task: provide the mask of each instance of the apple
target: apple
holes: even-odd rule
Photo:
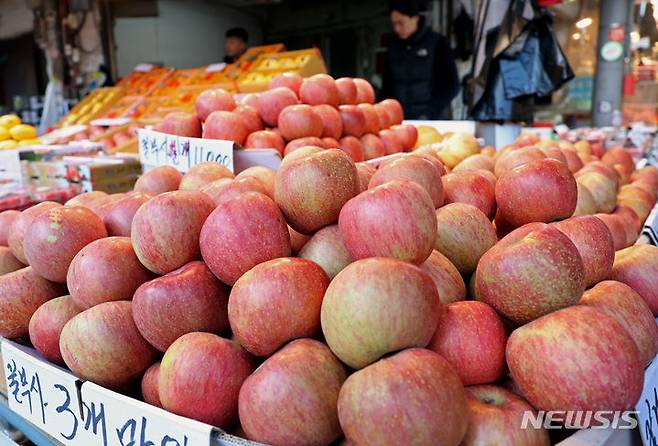
[[[344,104],[354,105],[358,103],[357,100],[357,90],[356,85],[353,79],[348,77],[344,77],[342,78],[336,79],[335,84],[338,92],[339,100],[339,104],[343,105]]]
[[[297,255],[305,245],[311,238],[311,235],[302,234],[296,231],[288,225],[288,229],[290,237],[291,245],[291,252],[293,255]]]
[[[0,246],[0,276],[12,272],[16,271],[25,267],[26,265],[22,263],[14,256],[9,248],[5,246]]]
[[[339,139],[343,133],[343,122],[340,114],[336,108],[326,104],[315,105],[314,109],[316,113],[321,119],[323,126],[322,136],[337,139]]]
[[[480,153],[481,149],[478,140],[472,135],[461,133],[456,133],[445,137],[440,144],[440,150],[436,152],[436,153],[439,158],[447,167],[452,168],[468,157],[475,154]]]
[[[367,124],[365,115],[362,109],[355,105],[340,105],[338,109],[343,125],[343,135],[349,136],[353,136],[358,138],[362,136],[367,130],[366,126]]]
[[[618,251],[615,255],[615,261],[609,279],[624,283],[629,286],[641,296],[649,306],[653,312],[654,316],[658,316],[658,247],[647,245],[635,245]]]
[[[505,370],[505,347],[507,339],[503,322],[494,309],[485,303],[476,301],[460,301],[446,305],[439,326],[427,348],[439,354],[451,364],[465,386],[490,383],[498,380],[502,377]]]
[[[159,395],[159,388],[160,362],[157,362],[149,367],[143,375],[141,383],[141,390],[143,401],[158,408],[162,408]]]
[[[400,102],[395,99],[386,99],[375,105],[379,108],[384,109],[388,116],[389,127],[397,124],[401,124],[403,120],[403,110]]]
[[[588,188],[582,183],[577,180],[577,195],[578,193],[576,208],[572,216],[574,217],[588,215],[592,215],[596,213],[598,209],[598,206],[592,194]]]
[[[462,274],[469,274],[475,271],[479,260],[483,254],[496,244],[497,240],[496,232],[491,222],[486,215],[477,208],[471,205],[463,203],[451,203],[436,210],[437,228],[437,237],[433,248],[446,256]]]
[[[571,173],[571,169],[569,169],[566,157],[559,148],[555,147],[545,147],[539,149],[545,154],[546,158],[553,159],[559,161],[565,165]]]
[[[312,136],[319,137],[323,135],[323,121],[319,115],[315,112],[314,107],[304,104],[292,105],[284,108],[279,116],[278,125],[280,131],[283,137],[288,141],[304,137],[308,137]]]
[[[349,155],[349,156],[355,163],[358,162],[364,161],[363,145],[359,139],[353,136],[346,136],[340,139],[338,148]]]
[[[274,191],[275,175],[276,175],[275,171],[269,168],[262,166],[252,166],[240,172],[239,174],[235,176],[235,179],[239,179],[247,177],[253,177],[259,180],[264,187],[269,197],[273,199]]]
[[[48,301],[44,303],[35,311],[30,320],[29,325],[29,334],[30,340],[35,349],[45,357],[49,361],[60,365],[64,364],[59,345],[61,332],[65,324],[80,312],[80,308],[76,306],[71,296],[65,295]]]
[[[283,445],[297,445],[306,444],[327,445],[331,444],[342,435],[337,412],[337,403],[339,392],[347,376],[342,365],[325,345],[312,339],[300,339],[291,342],[264,362],[254,373],[245,380],[239,395],[239,409],[240,421],[247,438],[264,444]]]
[[[373,88],[371,84],[367,80],[360,78],[353,78],[357,93],[356,96],[356,104],[366,103],[373,104],[375,101],[375,93]]]
[[[476,207],[480,210],[490,219],[494,217],[496,213],[495,184],[478,170],[463,170],[449,173],[441,177],[444,194],[444,201],[446,204],[453,203],[462,203],[469,204]]]
[[[152,198],[151,194],[139,192],[133,192],[128,194],[115,203],[105,216],[103,220],[109,236],[115,236],[130,237],[132,221],[137,210],[146,202]]]
[[[222,89],[210,89],[202,92],[197,98],[195,102],[195,106],[196,112],[200,120],[204,122],[213,111],[231,111],[236,108],[236,104],[232,94]]]
[[[114,196],[101,191],[93,191],[91,192],[83,193],[68,200],[65,204],[67,206],[80,206],[88,209],[95,213],[102,220],[107,212],[111,207],[111,206],[116,200]]]
[[[634,341],[621,324],[612,317],[596,309],[583,305],[578,305],[551,313],[517,329],[510,335],[506,349],[507,362],[513,379],[532,406],[539,410],[575,411],[618,410],[629,410],[637,403],[643,388],[643,364]]]
[[[551,442],[547,432],[543,427],[522,429],[522,422],[527,413],[537,414],[533,407],[521,397],[502,387],[491,385],[478,385],[465,388],[469,417],[468,429],[461,445],[466,446],[472,446],[486,444],[493,444],[509,446],[550,446]]]
[[[628,246],[628,238],[625,221],[620,215],[608,214],[595,214],[596,217],[605,224],[611,234],[613,240],[614,250],[617,251],[622,249]]]
[[[267,357],[271,355],[283,345],[293,339],[313,336],[320,331],[320,310],[325,292],[329,283],[327,275],[319,265],[309,260],[297,258],[280,258],[261,263],[250,270],[236,281],[231,291],[228,306],[228,312],[231,328],[236,340],[248,351],[256,356]]]
[[[431,254],[436,237],[436,217],[432,200],[428,193],[417,183],[406,180],[393,180],[363,192],[347,202],[340,212],[339,223],[340,232],[349,253],[355,260],[370,257],[392,257],[418,264],[423,263]]]
[[[179,189],[187,191],[198,191],[204,186],[216,180],[223,178],[234,178],[233,173],[226,167],[218,163],[212,162],[202,162],[191,167],[183,177],[180,183]]]
[[[169,166],[158,166],[146,172],[141,176],[137,180],[134,187],[134,191],[145,193],[152,195],[158,195],[162,193],[177,190],[181,182],[183,176],[176,168]]]
[[[655,201],[658,197],[658,185],[657,183],[645,178],[641,178],[634,181],[630,184],[637,187],[642,189],[646,192],[650,194],[651,198]]]
[[[280,166],[289,164],[294,160],[303,158],[312,154],[322,153],[325,149],[321,147],[310,145],[312,146],[301,146],[297,148],[286,156],[284,158],[281,162]],[[316,139],[315,137],[310,139]],[[275,179],[276,181],[276,174]]]
[[[258,131],[263,130],[264,126],[263,122],[256,108],[252,106],[244,104],[240,104],[233,111],[233,113],[239,116],[242,120],[242,122],[246,128],[248,134]]]
[[[53,208],[63,206],[59,203],[50,201],[46,201],[35,205],[21,212],[14,220],[9,229],[7,236],[7,244],[13,254],[21,263],[26,264],[28,263],[24,253],[24,240],[26,231],[41,214]]]
[[[180,112],[171,112],[166,115],[160,126],[159,131],[169,134],[174,135],[197,138],[201,137],[201,124],[196,114],[178,111]]]
[[[344,204],[359,192],[359,180],[355,164],[346,153],[337,149],[329,149],[318,152],[302,155],[283,162],[276,174],[275,197],[277,203],[286,217],[288,224],[301,233],[310,234],[325,226],[335,223]]]
[[[308,147],[317,147],[322,149],[326,148],[322,139],[315,137],[305,137],[290,141],[285,147],[284,152],[284,157],[286,157],[291,153],[301,148]]]
[[[290,237],[284,217],[274,202],[264,194],[253,192],[245,192],[220,204],[209,216],[201,231],[199,242],[203,259],[215,276],[228,285],[232,285],[245,273],[257,264],[273,259],[290,256],[291,252]]]
[[[383,129],[387,129],[393,125],[396,123],[391,122],[391,117],[389,117],[388,111],[386,107],[382,107],[378,104],[374,104],[375,110],[378,116],[378,120],[381,128]]]
[[[249,354],[236,343],[209,333],[190,333],[180,337],[168,349],[161,362],[158,391],[163,408],[170,412],[222,428],[226,428],[234,423],[238,416],[238,399],[241,386],[254,369],[253,361]]]
[[[376,170],[373,166],[367,163],[363,162],[358,162],[360,163],[356,163],[357,170],[359,177],[359,182],[360,188],[359,186],[360,193],[368,189],[368,185],[370,181]]]
[[[326,74],[317,74],[303,80],[302,84],[299,91],[299,96],[302,102],[311,105],[327,104],[336,107],[340,104],[340,98],[338,88],[334,79],[330,76]]]
[[[615,209],[613,213],[614,214],[622,216],[627,226],[629,226],[634,230],[636,234],[639,233],[642,228],[642,225],[638,216],[632,208],[619,204],[618,204]]]
[[[142,264],[151,271],[161,275],[170,272],[199,257],[199,236],[205,221],[215,207],[212,199],[202,192],[194,191],[175,191],[165,193],[154,197],[139,208],[134,217],[131,229],[131,238],[133,247],[137,256]]]
[[[621,205],[626,206],[632,209],[636,214],[641,221],[645,221],[648,217],[653,207],[651,202],[640,196],[631,196],[628,194],[622,196],[620,195],[617,199],[617,203]]]
[[[16,210],[7,210],[0,213],[0,246],[8,247],[8,236],[11,226],[15,220],[20,214],[20,212]]]
[[[329,149],[335,148],[339,148],[340,147],[340,143],[336,139],[329,137],[323,137],[321,139],[323,147]]]
[[[245,149],[273,149],[278,151],[282,156],[284,152],[285,143],[281,135],[270,130],[259,130],[248,135],[244,145]]]
[[[613,237],[605,223],[600,219],[594,216],[582,216],[571,218],[551,224],[570,239],[579,252],[583,263],[585,275],[585,286],[589,287],[607,278],[610,273],[614,261],[615,251]]]
[[[574,174],[580,170],[584,165],[582,161],[578,156],[576,150],[566,149],[561,149],[563,155],[566,161],[566,163],[570,171]]]
[[[195,332],[221,333],[229,326],[227,310],[228,293],[202,261],[193,261],[176,270],[141,285],[134,294],[132,313],[137,328],[143,337],[159,351],[164,352],[177,339],[184,334]]]
[[[227,179],[220,179],[202,188],[201,191],[207,194],[214,202],[216,206],[245,192],[258,192],[267,195],[268,191],[261,181],[253,177],[245,177],[243,178],[231,180]]]
[[[363,146],[364,156],[365,160],[368,160],[385,156],[387,153],[386,147],[382,141],[378,136],[374,134],[366,133],[360,139]]]
[[[107,231],[101,219],[89,209],[78,206],[62,206],[52,208],[40,214],[32,223],[25,234],[24,243],[24,252],[25,256],[35,272],[50,281],[64,283],[70,263],[78,252],[87,245],[97,239],[107,237]]]
[[[76,315],[65,324],[60,334],[60,350],[65,363],[72,372],[78,377],[112,389],[124,389],[137,379],[156,361],[157,352],[139,333],[132,319],[132,303],[127,301],[113,301],[99,304]]]
[[[408,151],[415,147],[418,137],[418,132],[415,126],[408,124],[402,125],[393,125],[390,129],[397,133],[400,140],[402,144],[403,150]]]
[[[595,172],[600,174],[604,176],[614,183],[615,189],[616,191],[619,187],[619,183],[620,179],[619,175],[613,167],[611,167],[600,161],[594,161],[592,162],[586,163],[584,167],[578,172],[577,171],[577,176],[580,176],[586,173]]]
[[[481,300],[492,306],[502,315],[518,323],[527,323],[543,315],[577,303],[585,288],[585,276],[583,262],[576,247],[567,236],[552,226],[541,223],[533,223],[518,228],[503,238],[480,258],[476,271],[476,284]]]
[[[138,287],[153,278],[152,274],[140,263],[134,251],[129,237],[107,237],[92,242],[80,250],[70,263],[66,278],[67,285],[72,299],[76,306],[83,310],[87,309],[104,302],[122,300],[131,300]]]
[[[63,294],[61,286],[44,279],[35,272],[32,267],[27,267],[0,276],[0,336],[11,339],[26,336],[28,332],[30,319],[41,305],[54,298]]]
[[[286,87],[290,89],[299,97],[299,90],[304,79],[299,74],[292,72],[285,72],[275,76],[269,81],[268,86],[268,90],[272,90],[279,87]]]
[[[238,144],[243,144],[249,134],[249,130],[245,124],[243,116],[234,112],[220,111],[215,111],[208,116],[204,124],[202,137],[206,139],[215,139],[232,141]]]
[[[640,353],[640,359],[644,365],[652,361],[658,352],[658,326],[650,308],[640,295],[627,285],[623,283],[611,280],[607,280],[599,283],[584,293],[579,303],[592,307],[612,317],[623,326],[633,339]]]
[[[388,353],[410,347],[425,347],[433,336],[440,319],[441,305],[436,287],[430,276],[415,265],[395,259],[378,257],[355,261],[342,270],[330,283],[322,302],[321,317],[322,330],[328,345],[341,361],[355,369],[363,368]]]
[[[256,107],[265,125],[270,126],[277,126],[279,116],[283,109],[290,105],[294,105],[300,103],[294,91],[286,87],[278,87],[273,89],[260,93],[257,99],[257,103]]]
[[[347,250],[341,236],[338,225],[331,225],[321,229],[315,233],[299,252],[299,257],[312,261],[321,267],[331,280],[348,265],[353,262],[353,259]]]
[[[379,118],[376,111],[374,105],[367,103],[363,103],[356,105],[362,112],[365,119],[365,124],[364,133],[377,134],[381,129]]]
[[[547,158],[545,154],[539,149],[535,147],[525,147],[523,148],[510,150],[506,152],[502,152],[495,161],[494,173],[498,177],[502,176],[504,173],[529,162]]]
[[[494,163],[493,159],[488,156],[481,154],[476,154],[470,156],[466,158],[454,167],[452,171],[456,172],[464,170],[475,170],[480,169],[489,171],[493,173],[494,169]]]
[[[383,446],[406,445],[459,445],[468,428],[468,411],[464,389],[457,375],[448,362],[439,355],[429,350],[418,348],[411,348],[381,360],[374,364],[349,376],[341,389],[338,400],[338,414],[341,427],[347,438],[353,445],[372,445]]]
[[[614,167],[614,165],[619,164],[623,166],[624,170],[631,172],[635,169],[635,162],[630,154],[626,150],[621,147],[613,147],[605,153],[601,159],[601,161],[611,167]]]
[[[438,251],[433,250],[432,253],[424,263],[420,265],[421,269],[428,274],[433,281],[438,292],[441,303],[445,305],[457,301],[465,300],[466,296],[466,287],[463,278],[455,266],[450,261],[450,260]]]
[[[378,135],[385,148],[387,156],[388,155],[404,151],[403,144],[399,134],[393,130],[387,128],[380,131]]]
[[[432,199],[435,208],[442,206],[444,201],[442,184],[441,179],[441,171],[430,161],[423,157],[415,155],[408,155],[387,162],[378,169],[374,174],[371,179],[368,187],[372,189],[389,181],[399,179],[399,180],[406,179],[413,181],[425,189]]]

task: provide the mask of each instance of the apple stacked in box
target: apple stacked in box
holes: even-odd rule
[[[0,336],[27,339],[49,360],[66,366],[78,376],[122,392],[140,386],[145,402],[270,445],[472,445],[491,442],[513,446],[550,445],[547,430],[520,427],[523,416],[536,411],[625,410],[634,407],[643,385],[643,368],[658,353],[658,247],[634,244],[658,194],[658,168],[637,169],[624,149],[614,148],[599,157],[586,142],[544,141],[526,136],[498,151],[482,150],[472,137],[455,134],[436,144],[368,163],[357,161],[409,149],[415,145],[415,129],[399,125],[403,115],[394,100],[375,104],[371,86],[363,80],[320,75],[303,79],[287,74],[273,81],[271,89],[238,105],[231,96],[214,90],[201,95],[196,107],[205,135],[276,148],[287,154],[277,172],[256,166],[235,174],[216,163],[197,164],[184,175],[167,166],[146,171],[130,194],[87,193],[64,204],[43,203],[22,212],[0,212]],[[175,115],[166,120],[167,130],[199,136],[197,117]]]

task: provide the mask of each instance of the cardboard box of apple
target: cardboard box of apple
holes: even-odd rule
[[[363,140],[368,113],[352,103],[340,108],[342,85],[366,85],[322,76],[302,80],[299,90],[304,106],[293,89],[278,86],[254,99],[258,107],[230,104],[231,97],[215,91],[199,101],[199,116],[177,115],[163,122],[162,130],[198,137],[204,120],[203,136],[245,141],[272,137],[285,157],[278,171],[256,166],[235,175],[219,164],[200,163],[183,176],[172,167],[158,167],[141,176],[132,193],[109,195],[97,192],[80,195],[63,205],[46,202],[21,212],[0,212],[0,336],[29,340],[48,360],[66,366],[78,376],[123,393],[139,387],[146,402],[269,445],[475,445],[480,444],[549,445],[545,429],[520,429],[524,410],[626,410],[634,407],[643,385],[643,368],[658,353],[658,247],[633,245],[657,198],[658,168],[634,169],[633,160],[619,147],[596,158],[587,143],[545,142],[527,139],[497,151],[481,150],[474,140],[458,135],[371,166]],[[393,101],[374,106],[370,136],[379,155],[413,147],[412,128],[389,126],[402,120]],[[279,130],[246,129],[252,119]],[[339,140],[339,149],[323,147],[322,136]],[[329,123],[343,129],[325,133]],[[232,111],[214,109],[228,102]],[[356,142],[346,150],[346,137]]]

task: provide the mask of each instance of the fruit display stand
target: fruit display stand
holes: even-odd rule
[[[105,113],[124,96],[125,90],[121,87],[104,87],[93,91],[73,107],[55,126],[60,127],[69,126],[77,124],[87,124],[92,120],[103,115]]]

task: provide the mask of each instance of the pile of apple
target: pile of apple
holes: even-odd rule
[[[294,73],[285,73],[272,78],[266,92],[246,94],[238,104],[231,93],[221,89],[208,90],[200,94],[196,101],[196,113],[172,112],[155,128],[160,131],[181,136],[228,140],[242,145],[247,149],[269,148],[278,150],[283,157],[299,148],[311,145],[328,149],[339,148],[349,154],[355,163],[411,149],[416,144],[417,132],[414,126],[402,123],[403,113],[400,103],[392,98],[376,104],[374,90],[366,80],[358,78],[342,78],[335,80],[329,75],[319,74],[305,79]]]
[[[184,175],[170,167],[157,167],[140,177],[133,193],[109,195],[92,191],[62,205],[48,201],[21,212],[0,213],[0,278],[0,336],[27,339],[49,360],[67,366],[77,376],[125,393],[140,385],[145,402],[269,445],[433,445],[549,445],[546,429],[519,429],[525,410],[627,410],[636,404],[643,386],[643,368],[658,353],[658,246],[633,245],[658,193],[658,168],[646,167],[636,171],[631,156],[618,147],[597,158],[587,143],[545,142],[524,138],[498,152],[479,149],[470,138],[455,135],[438,144],[371,164],[357,163],[342,150],[307,145],[287,154],[277,172],[256,166],[234,175],[220,164],[200,163]]]

